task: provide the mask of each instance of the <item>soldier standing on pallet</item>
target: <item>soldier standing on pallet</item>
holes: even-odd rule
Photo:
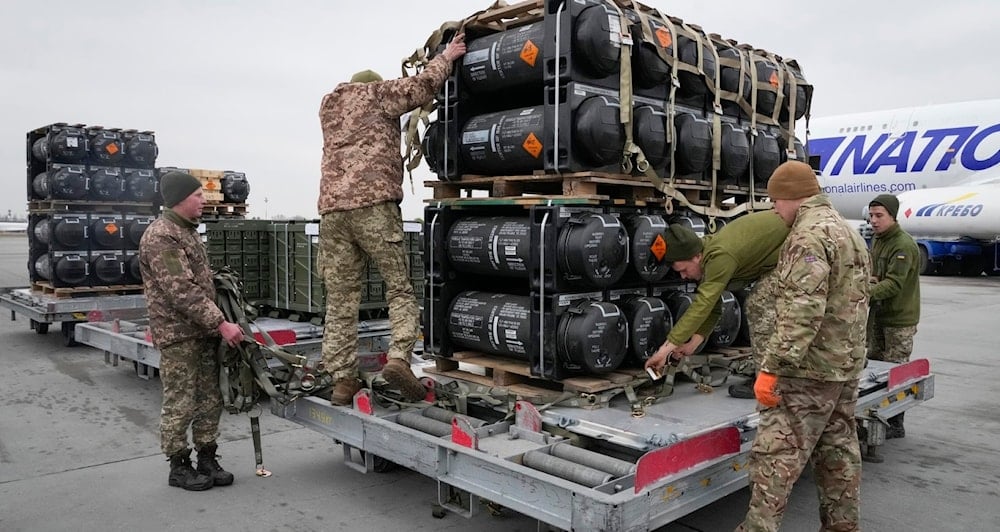
[[[173,171],[163,175],[160,185],[165,207],[162,216],[149,225],[140,242],[140,268],[149,315],[150,331],[153,343],[161,352],[160,379],[164,388],[160,426],[162,451],[170,458],[169,485],[197,491],[232,484],[234,477],[218,464],[216,455],[218,430],[223,404],[219,381],[219,365],[216,352],[221,339],[233,347],[243,340],[243,333],[239,325],[226,321],[222,312],[215,303],[215,290],[205,248],[196,230],[204,203],[201,182],[189,174]],[[187,438],[189,426],[198,456],[197,468],[192,468]]]
[[[321,216],[319,270],[325,281],[327,307],[322,351],[325,371],[331,374],[335,383],[330,403],[347,406],[361,386],[358,380],[357,329],[363,271],[367,256],[373,260],[385,281],[392,332],[389,360],[382,372],[384,378],[412,401],[425,397],[425,390],[410,368],[410,357],[419,332],[419,313],[409,276],[399,203],[403,197],[400,116],[429,102],[442,87],[452,68],[452,63],[466,53],[464,34],[459,34],[415,77],[383,81],[377,73],[368,70],[356,73],[349,83],[342,83],[323,98],[319,114],[324,138],[321,181],[318,209]]]
[[[874,234],[870,252],[873,268],[868,344],[868,358],[898,363],[909,362],[920,313],[919,250],[913,238],[899,226],[896,218],[899,207],[898,199],[892,194],[883,194],[876,197],[869,205],[869,215]],[[889,419],[889,426],[886,432],[886,439],[905,437],[902,413]],[[867,461],[881,461],[877,455],[865,456]]]
[[[764,347],[754,392],[762,407],[748,467],[751,492],[749,510],[738,530],[778,531],[793,486],[808,463],[812,463],[819,499],[821,530],[858,531],[860,508],[861,459],[855,419],[859,376],[864,366],[870,268],[867,249],[863,240],[834,209],[820,188],[813,170],[805,163],[790,160],[777,168],[769,180],[767,190],[779,215],[791,228],[775,270],[777,282],[776,327]]]
[[[713,329],[721,314],[721,296],[723,291],[735,284],[744,285],[757,280],[747,300],[747,311],[755,362],[759,362],[758,347],[763,345],[774,326],[774,279],[771,273],[777,262],[779,250],[789,231],[788,227],[775,212],[769,210],[742,216],[723,227],[718,233],[700,238],[690,228],[672,223],[665,234],[667,245],[665,260],[673,263],[672,267],[685,279],[699,282],[695,299],[673,327],[665,343],[646,362],[645,366],[660,370],[671,355],[678,358],[694,353]],[[753,399],[753,379],[746,383],[731,386],[728,392],[735,397]]]

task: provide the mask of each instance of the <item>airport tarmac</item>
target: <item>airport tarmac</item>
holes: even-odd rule
[[[223,414],[220,442],[221,463],[237,476],[233,486],[192,493],[167,486],[168,466],[158,447],[158,421],[161,393],[158,379],[138,379],[131,366],[105,364],[102,353],[87,346],[64,348],[60,334],[36,335],[20,315],[12,322],[6,313],[0,330],[0,531],[127,531],[147,530],[264,531],[397,530],[402,531],[461,530],[491,531],[536,530],[536,521],[508,510],[494,518],[482,506],[471,520],[453,514],[438,520],[430,514],[438,492],[434,480],[401,468],[388,473],[363,475],[343,465],[341,448],[326,436],[265,412],[261,417],[265,466],[275,474],[269,478],[256,478],[248,417]],[[863,464],[862,528],[867,531],[980,531],[1000,529],[1000,366],[995,333],[1000,333],[1000,278],[922,278],[922,317],[913,358],[928,358],[936,378],[935,398],[906,414],[907,438],[887,442],[883,464]],[[743,519],[749,496],[744,489],[661,529],[670,532],[731,530]],[[816,530],[819,526],[815,488],[808,472],[794,489],[782,531]],[[27,241],[23,235],[0,237],[0,286],[27,286]]]

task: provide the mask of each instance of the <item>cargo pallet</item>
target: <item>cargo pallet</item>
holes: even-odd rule
[[[96,295],[92,293],[83,297],[59,297],[55,294],[26,288],[2,288],[0,292],[0,307],[11,310],[11,320],[15,322],[17,313],[28,318],[30,328],[39,334],[47,334],[50,324],[61,322],[64,344],[68,346],[76,345],[74,330],[78,323],[89,321],[99,321],[119,319],[134,319],[144,317],[147,313],[144,295],[140,291],[127,294],[111,293],[104,295]]]
[[[439,435],[412,428],[412,419],[426,416],[431,403],[388,407],[367,388],[356,394],[353,407],[334,407],[322,396],[303,396],[294,401],[271,400],[271,412],[323,434],[342,445],[345,464],[361,473],[384,472],[397,463],[437,481],[437,505],[430,510],[440,517],[447,511],[471,518],[484,500],[565,530],[651,530],[667,524],[745,487],[750,446],[759,420],[755,401],[732,398],[719,390],[708,393],[693,383],[679,383],[671,396],[646,405],[637,413],[626,401],[611,401],[606,408],[591,409],[556,406],[538,409],[502,387],[495,387],[491,397],[478,394],[455,379],[436,375],[433,387],[441,404],[473,417],[455,416],[447,432],[437,431]],[[934,397],[934,378],[926,359],[901,365],[872,360],[862,375],[856,413],[859,423],[867,429],[870,445],[884,443],[884,421]],[[106,362],[115,365],[122,360],[133,360],[140,378],[154,377],[159,354],[145,338],[144,322],[113,321],[78,325],[79,342],[104,350]],[[627,470],[614,474],[586,467],[598,477],[559,474],[536,463],[553,459],[558,445],[588,443],[591,456],[615,457]],[[306,355],[317,352],[322,332],[318,327],[279,320],[258,320],[258,326],[278,335],[280,330],[292,334],[284,348]],[[389,333],[388,321],[360,323],[359,338],[384,339]],[[438,421],[432,431],[449,424]],[[422,366],[415,365],[415,372],[422,376]]]
[[[644,206],[666,205],[669,200],[654,183],[641,176],[600,172],[576,172],[560,174],[537,173],[530,175],[504,176],[463,176],[457,181],[425,181],[425,186],[433,189],[433,199],[427,202],[472,205],[479,203],[495,204],[502,202],[527,206],[549,201],[589,202],[594,204],[613,203],[617,205]],[[718,206],[724,210],[731,203],[722,204],[726,200],[732,200],[733,207],[742,203],[750,203],[753,209],[763,209],[769,207],[769,203],[765,202],[766,190],[760,187],[752,190],[749,186],[723,185],[717,186],[713,205],[712,184],[705,181],[685,178],[674,180],[671,185],[675,194],[683,197],[688,204],[701,207]],[[472,197],[473,191],[486,191],[487,197]]]
[[[106,285],[96,286],[55,287],[49,281],[37,281],[32,283],[31,287],[32,291],[44,294],[51,294],[58,298],[74,298],[94,296],[141,294],[143,290],[143,285],[139,284]]]
[[[400,409],[380,407],[367,389],[356,395],[353,408],[332,406],[320,397],[305,397],[286,405],[272,401],[272,412],[322,433],[343,445],[345,464],[363,473],[385,471],[385,460],[424,474],[437,482],[437,504],[433,511],[440,516],[443,509],[470,518],[484,501],[522,513],[550,526],[566,530],[654,530],[747,486],[747,469],[750,448],[759,420],[755,401],[731,398],[721,391],[706,393],[693,384],[677,386],[673,395],[647,406],[640,416],[626,403],[616,401],[601,409],[554,407],[539,411],[527,401],[517,401],[512,420],[478,403],[470,395],[462,413],[481,415],[482,427],[454,418],[449,432],[436,435],[403,424],[403,416],[419,415],[428,405]],[[900,365],[871,360],[861,380],[856,415],[876,445],[884,442],[884,420],[934,397],[934,378],[925,359]],[[588,468],[599,473],[596,482],[526,466],[553,453],[555,447],[571,440],[589,442],[598,453],[633,463],[628,474],[615,475]],[[447,377],[437,376],[439,388],[452,382]]]
[[[242,218],[246,217],[248,205],[244,203],[240,204],[220,203],[208,203],[203,206],[202,215],[202,219],[225,218]]]

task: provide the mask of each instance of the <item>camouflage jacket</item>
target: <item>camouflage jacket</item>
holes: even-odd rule
[[[733,283],[745,284],[753,281],[774,268],[778,259],[778,252],[789,231],[783,220],[772,210],[768,210],[743,216],[726,225],[717,234],[706,236],[703,240],[704,246],[701,259],[702,279],[699,283],[695,299],[671,330],[667,340],[676,345],[684,344],[695,332],[707,338],[712,331],[721,314],[721,294]]]
[[[857,379],[864,366],[871,266],[864,241],[833,208],[827,196],[820,194],[805,201],[799,209],[790,233],[781,250],[776,272],[779,281],[776,305],[776,325],[764,352],[760,370],[782,376],[805,378],[823,381],[848,381]]]
[[[153,343],[158,349],[182,341],[218,334],[217,328],[224,320],[224,316],[214,302],[216,294],[213,283],[213,274],[210,268],[205,247],[196,231],[196,224],[169,210],[165,210],[162,216],[149,225],[140,242],[140,266]]]
[[[896,327],[907,327],[917,325],[920,313],[919,249],[914,239],[897,224],[883,234],[874,237],[870,253],[873,265],[873,272],[878,281],[871,289],[872,319],[881,326]]]
[[[403,197],[402,183],[403,167],[400,149],[401,130],[400,119],[401,115],[430,101],[442,86],[453,66],[440,54],[419,74],[413,77],[366,83],[342,83],[323,98],[319,114],[324,140],[318,208],[320,215],[335,211],[351,210],[389,201],[400,202]]]

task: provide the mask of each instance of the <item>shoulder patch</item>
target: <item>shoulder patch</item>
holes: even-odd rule
[[[184,271],[180,261],[179,250],[173,249],[168,249],[161,253],[163,261],[168,273],[172,275],[181,275]]]

